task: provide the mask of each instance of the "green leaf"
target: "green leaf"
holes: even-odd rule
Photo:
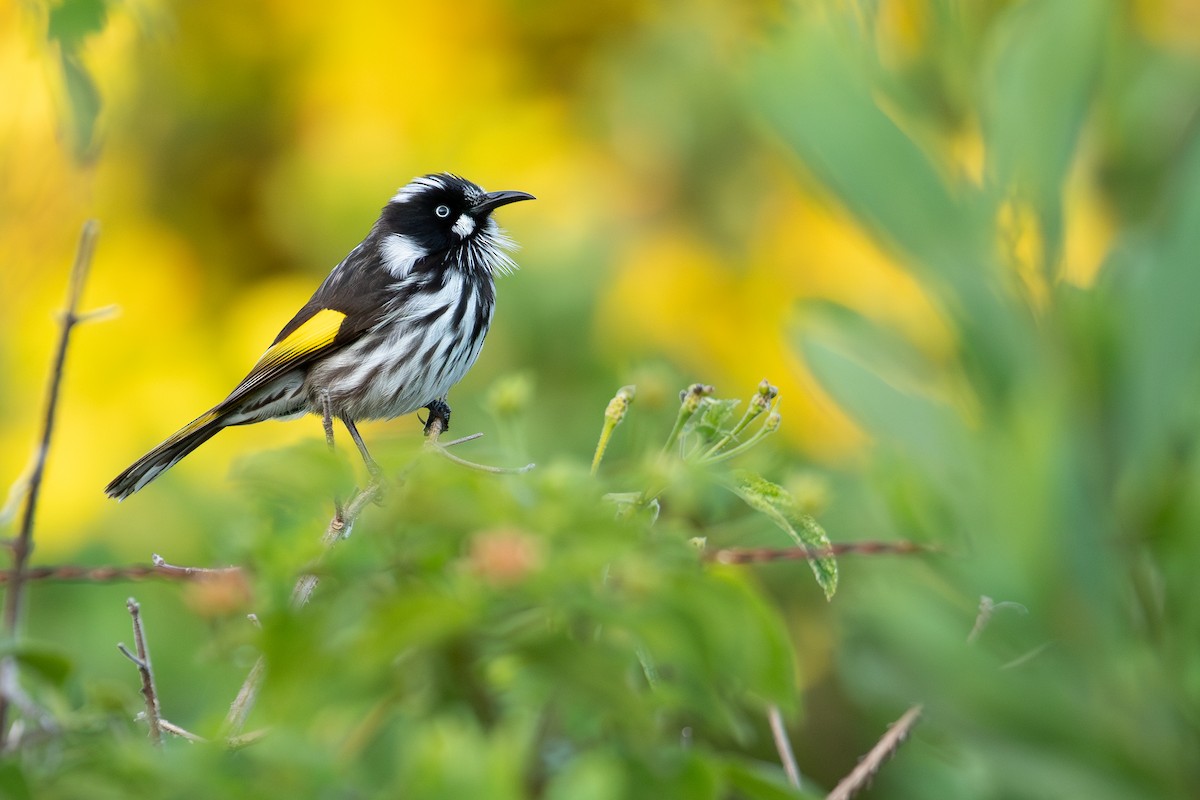
[[[886,376],[893,383],[926,387],[937,384],[944,379],[944,368],[936,365],[901,333],[846,306],[824,299],[806,299],[799,304],[799,334],[806,339],[815,337],[824,342],[836,343],[838,347],[859,357],[877,374]]]
[[[916,391],[911,380],[889,381],[856,357],[818,339],[811,339],[802,343],[805,360],[822,385],[847,412],[873,436],[895,442],[916,458],[928,463],[943,462],[956,456],[962,428],[952,408]]]
[[[753,473],[740,471],[735,474],[732,490],[750,506],[764,515],[790,535],[799,546],[815,550],[827,550],[832,546],[825,531],[813,517],[800,511],[795,500],[785,489]],[[836,559],[831,556],[809,559],[810,566],[827,599],[831,599],[836,591],[838,579],[838,570]]]
[[[937,275],[952,276],[971,269],[986,240],[978,219],[943,179],[930,156],[876,104],[874,88],[864,65],[870,45],[826,24],[805,19],[771,48],[752,71],[752,84],[746,89],[756,109],[804,163],[870,230],[906,255],[914,268],[932,268]]]
[[[709,397],[704,398],[698,412],[694,414],[685,427],[685,432],[693,432],[700,436],[706,442],[715,440],[724,431],[732,427],[731,420],[740,401],[736,399],[717,399]]]
[[[566,767],[551,780],[545,794],[547,800],[606,800],[610,798],[628,796],[627,779],[620,761],[614,754],[604,751],[584,753],[570,761]]]
[[[1046,268],[1057,263],[1061,255],[1063,234],[1062,213],[1062,190],[1076,152],[1078,138],[1098,81],[1104,38],[1111,14],[1111,5],[1103,0],[1045,0],[1014,5],[990,38],[992,52],[983,95],[982,115],[989,173],[1002,192],[1014,187],[1020,197],[1032,205],[1040,220]]]
[[[86,37],[103,30],[107,14],[107,2],[103,0],[63,0],[50,11],[47,32],[47,38],[51,41],[56,41],[66,50],[76,50]]]
[[[72,672],[74,664],[62,651],[47,644],[34,642],[23,642],[17,645],[3,648],[3,654],[13,656],[21,668],[38,676],[53,686],[61,687]]]
[[[1125,422],[1124,440],[1127,448],[1138,459],[1174,460],[1172,439],[1193,426],[1196,390],[1194,363],[1200,356],[1200,315],[1195,312],[1195,298],[1200,295],[1200,269],[1196,269],[1196,253],[1200,252],[1200,134],[1194,134],[1184,144],[1174,165],[1175,178],[1164,195],[1159,209],[1163,222],[1152,241],[1143,235],[1129,238],[1107,266],[1115,277],[1114,296],[1119,298],[1123,322],[1129,331],[1121,343],[1124,379],[1120,406]],[[1146,472],[1144,463],[1131,472]]]
[[[737,758],[728,758],[724,764],[724,775],[728,784],[736,793],[737,797],[753,798],[757,800],[793,800],[809,798],[814,799],[823,797],[825,793],[814,793],[791,786],[780,766],[763,762]]]
[[[70,143],[73,157],[80,163],[86,163],[96,156],[98,148],[95,141],[96,125],[101,106],[101,99],[93,79],[76,54],[69,52],[64,48],[60,58],[68,102],[67,137]]]
[[[7,759],[0,762],[0,797],[9,798],[9,800],[32,800],[33,796],[21,765],[16,759]]]

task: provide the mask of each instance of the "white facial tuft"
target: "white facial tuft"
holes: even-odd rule
[[[429,190],[433,190],[445,188],[444,183],[435,177],[423,176],[414,179],[405,186],[398,190],[396,194],[392,197],[392,202],[399,203],[404,203]]]
[[[384,265],[395,278],[400,279],[407,275],[416,261],[427,256],[428,252],[411,238],[400,234],[393,233],[385,237],[381,247],[381,254]]]
[[[465,239],[474,232],[476,225],[475,221],[467,214],[462,214],[453,225],[452,229],[460,238]]]

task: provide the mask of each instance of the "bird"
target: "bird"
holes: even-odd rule
[[[446,396],[475,363],[491,324],[495,305],[495,278],[517,269],[510,255],[515,245],[491,216],[498,207],[535,198],[524,191],[489,191],[453,173],[437,173],[416,177],[392,196],[365,238],[336,266],[227,397],[148,452],[110,482],[104,492],[119,502],[140,490],[224,428],[272,419],[294,419],[311,412],[322,416],[327,437],[332,444],[332,419],[342,421],[373,476],[379,472],[355,425],[364,420],[391,419],[425,408],[448,424],[450,410]]]

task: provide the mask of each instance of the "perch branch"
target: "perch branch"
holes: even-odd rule
[[[10,543],[13,560],[13,568],[4,603],[4,633],[10,641],[15,640],[22,611],[25,584],[24,575],[33,547],[33,533],[35,514],[52,437],[65,364],[66,353],[73,328],[88,315],[80,316],[78,309],[95,248],[99,227],[94,219],[83,224],[70,278],[66,306],[61,318],[61,330],[54,358],[49,386],[47,390],[40,442],[35,453],[29,477],[27,495],[18,535]],[[17,685],[16,662],[11,655],[0,660],[0,686],[6,690]],[[0,696],[0,746],[6,741],[9,722],[10,692],[4,691]]]

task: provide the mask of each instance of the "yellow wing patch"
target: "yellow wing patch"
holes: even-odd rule
[[[256,371],[284,364],[298,357],[323,348],[332,343],[346,317],[345,313],[331,309],[321,309],[282,340],[271,346],[259,360],[255,367]]]

